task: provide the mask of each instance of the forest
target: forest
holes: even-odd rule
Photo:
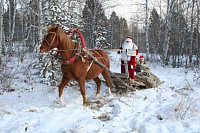
[[[200,0],[0,0],[0,132],[5,133],[22,133],[26,132],[37,133],[49,132],[56,133],[168,133],[200,133],[200,127],[200,50]],[[138,47],[138,52],[137,58],[144,57],[148,71],[155,75],[163,83],[155,87],[130,90],[126,88],[125,90],[113,87],[111,90],[112,94],[108,96],[106,83],[101,73],[96,81],[90,80],[86,81],[84,86],[86,91],[88,103],[88,107],[83,107],[83,100],[79,91],[81,85],[72,79],[64,89],[62,98],[65,104],[60,105],[58,89],[62,80],[62,71],[61,73],[62,60],[53,49],[46,53],[41,53],[40,45],[44,42],[48,35],[47,28],[53,24],[59,26],[62,30],[67,33],[72,30],[76,29],[81,32],[85,40],[87,49],[91,50],[101,49],[109,55],[110,71],[114,73],[119,73],[121,69],[121,55],[117,52],[124,42],[126,37],[132,37],[133,41]],[[96,88],[101,86],[100,94],[97,98]],[[77,36],[70,36],[75,43],[80,40],[73,40]],[[102,84],[94,84],[99,80]],[[119,11],[118,7],[122,7]]]
[[[199,0],[178,0],[156,1],[158,6],[153,5],[151,8],[146,6],[146,12],[144,7],[141,11],[145,14],[140,16],[136,13],[132,12],[132,21],[128,22],[127,18],[119,17],[114,10],[108,15],[105,13],[107,9],[111,9],[118,5],[108,5],[109,0],[45,0],[1,0],[0,13],[0,47],[1,55],[11,55],[16,54],[14,48],[18,47],[18,45],[28,52],[38,52],[38,48],[45,33],[47,26],[51,24],[58,24],[66,31],[70,29],[77,28],[82,32],[87,43],[87,47],[92,48],[115,49],[119,48],[123,42],[123,39],[127,36],[133,36],[134,42],[138,45],[141,52],[146,53],[151,60],[158,55],[161,57],[160,61],[166,65],[170,64],[174,67],[192,67],[199,66],[199,12]],[[144,19],[144,15],[146,15],[145,22]]]
[[[199,6],[200,2],[197,0],[174,0],[160,1],[156,0],[157,6],[149,6],[151,1],[146,0],[146,6],[144,1],[139,4],[144,7],[141,9],[142,15],[132,12],[131,21],[117,15],[115,11],[106,14],[107,9],[112,9],[120,5],[116,4],[109,4],[110,0],[29,0],[1,0],[0,11],[0,57],[11,58],[14,56],[20,57],[21,62],[27,53],[35,53],[41,66],[52,66],[51,71],[56,71],[54,61],[50,61],[52,65],[49,65],[46,61],[42,62],[41,58],[57,60],[49,55],[47,57],[39,54],[39,48],[47,28],[51,24],[58,24],[65,32],[75,28],[82,32],[88,48],[97,49],[118,49],[122,44],[126,36],[130,36],[133,37],[133,41],[138,45],[140,53],[146,53],[146,59],[152,62],[159,62],[165,66],[169,65],[175,68],[183,67],[187,69],[191,69],[195,71],[195,76],[199,81],[200,49],[200,35],[199,31],[200,19],[200,11]],[[1,70],[5,69],[8,60],[3,62],[1,58]],[[1,76],[5,74],[2,70]],[[46,68],[42,73],[46,73]]]

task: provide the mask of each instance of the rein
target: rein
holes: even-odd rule
[[[53,33],[54,35],[54,36],[50,44],[49,43],[46,39],[45,37],[45,40],[48,45],[47,50],[48,51],[49,51],[56,37],[56,32],[50,32],[48,33]]]

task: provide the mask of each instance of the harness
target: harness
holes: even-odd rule
[[[74,49],[66,50],[57,50],[57,52],[56,56],[58,57],[60,53],[60,52],[65,51],[73,51],[69,59],[64,61],[61,61],[61,64],[65,65],[69,65],[73,63],[74,61],[80,57],[81,57],[83,61],[85,56],[86,58],[86,54],[84,53],[82,57],[81,53],[82,55],[81,51],[81,47],[80,42],[79,40],[76,44],[76,47]],[[76,33],[78,33],[80,37],[82,43],[82,47],[85,48],[86,48],[85,42],[82,35],[77,29],[72,29],[74,30],[71,30],[65,33],[68,35]]]
[[[77,33],[79,36],[81,40],[77,40],[79,41],[75,44],[75,48],[74,49],[64,50],[56,50],[57,52],[56,56],[58,59],[60,52],[73,51],[69,59],[67,60],[61,61],[61,64],[64,65],[69,65],[73,63],[76,59],[81,58],[82,62],[85,63],[86,61],[85,57],[86,59],[87,57],[89,58],[85,52],[83,53],[81,49],[83,48],[87,49],[85,43],[84,39],[82,35],[77,29],[72,29],[74,30],[71,30],[65,33],[68,34],[66,35]],[[52,45],[54,40],[55,40],[56,36],[56,33],[54,32],[51,33],[55,33],[54,37],[53,38],[53,39],[50,44],[49,44],[47,40],[46,41],[48,45],[47,50],[50,49],[51,45]],[[87,71],[89,71],[91,67],[94,62],[94,61],[89,59],[87,62],[89,63],[88,66]],[[102,58],[103,63],[106,59],[107,61],[107,59],[103,57],[96,51],[94,51],[95,53],[99,55],[100,56],[96,59],[98,59]],[[82,42],[80,45],[80,41]],[[94,54],[93,51],[92,54]],[[82,47],[81,45],[82,43]]]
[[[69,59],[65,61],[61,61],[61,64],[68,65],[72,64],[75,60],[79,58],[80,55],[81,57],[80,53],[81,55],[81,50],[80,43],[79,41],[76,45],[76,47],[73,51],[70,58]],[[57,58],[59,55],[59,50],[57,53]]]

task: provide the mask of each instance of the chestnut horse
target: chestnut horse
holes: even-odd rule
[[[50,25],[47,29],[48,34],[44,37],[40,50],[41,53],[45,53],[48,52],[54,48],[57,48],[60,55],[64,63],[61,63],[62,79],[61,83],[59,86],[59,102],[64,105],[62,97],[64,87],[71,81],[69,80],[75,80],[79,83],[80,87],[80,89],[83,99],[83,106],[87,106],[87,102],[85,84],[86,80],[91,80],[92,78],[95,82],[97,86],[97,93],[96,91],[97,97],[100,93],[101,81],[97,75],[102,74],[105,80],[108,87],[108,93],[111,94],[111,88],[112,86],[109,72],[105,69],[94,62],[84,53],[79,50],[77,50],[77,44],[73,42],[71,38],[68,37],[66,33],[62,31],[59,27],[55,25]],[[102,50],[89,50],[89,51],[97,60],[103,64],[108,68],[110,67],[109,58],[107,54],[107,53]],[[75,56],[76,54],[76,58],[71,58]]]

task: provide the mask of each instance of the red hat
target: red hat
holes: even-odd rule
[[[140,55],[140,59],[143,58],[145,57],[142,55]]]
[[[129,36],[125,37],[128,38],[132,39],[133,38]]]
[[[132,42],[132,38],[130,37],[126,37],[125,41],[128,42]]]

